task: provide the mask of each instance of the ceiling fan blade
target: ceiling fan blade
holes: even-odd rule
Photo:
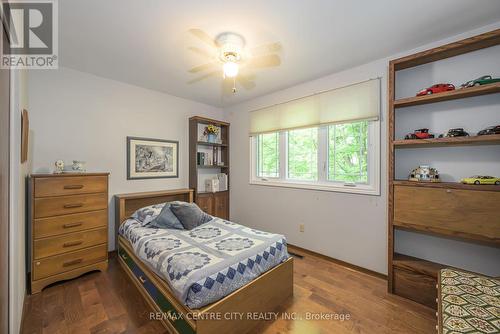
[[[255,82],[251,81],[247,76],[240,75],[236,77],[236,81],[246,89],[249,90],[253,89],[256,85]]]
[[[233,90],[234,84],[233,78],[224,78],[221,82],[221,89],[222,95],[223,97],[232,95],[234,94]]]
[[[191,80],[186,83],[190,84],[193,84],[197,82],[201,81],[208,78],[216,76],[221,74],[220,71],[217,70],[206,74],[197,78]]]
[[[281,51],[282,47],[281,43],[277,42],[273,43],[271,43],[258,46],[251,49],[250,48],[250,53],[253,55],[257,55],[267,53],[273,53]]]
[[[212,53],[206,50],[201,49],[196,47],[188,47],[188,49],[197,54],[207,58],[214,59],[215,57],[215,53]]]
[[[202,30],[201,29],[197,29],[193,28],[195,29],[190,29],[189,32],[198,38],[212,47],[217,47],[216,43],[212,37]]]
[[[260,56],[254,57],[249,59],[248,64],[249,67],[258,68],[279,66],[281,64],[281,60],[279,56],[277,55],[268,55],[264,56]]]
[[[190,73],[196,73],[207,70],[215,68],[220,64],[217,62],[211,62],[209,63],[208,63],[197,66],[194,67],[189,70]]]

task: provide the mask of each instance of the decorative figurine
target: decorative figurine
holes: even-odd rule
[[[433,94],[443,92],[455,90],[455,86],[453,84],[445,83],[447,84],[442,83],[440,84],[436,84],[430,87],[423,89],[416,94],[416,96],[421,96]]]
[[[471,80],[461,85],[461,88],[466,88],[476,86],[484,85],[493,83],[500,82],[500,78],[492,78],[492,76],[490,75],[485,75],[478,78],[477,79]]]
[[[73,172],[85,173],[85,161],[83,161],[73,160],[72,168]]]
[[[426,128],[421,128],[423,129],[418,129],[413,131],[415,132],[407,134],[404,139],[408,140],[411,139],[423,139],[434,138],[434,135],[427,132],[430,131]]]
[[[462,178],[461,183],[465,184],[486,185],[500,185],[500,178],[495,177],[491,176],[485,176],[477,175],[467,178]]]
[[[439,174],[436,168],[431,168],[428,166],[422,165],[415,169],[411,172],[408,179],[409,181],[420,182],[441,182],[439,178]]]
[[[495,125],[497,126],[491,126],[486,128],[482,130],[477,133],[478,136],[485,135],[487,135],[500,134],[500,125]]]
[[[55,169],[54,173],[59,174],[63,173],[65,164],[63,160],[57,160],[55,163]]]
[[[448,137],[454,137],[469,136],[469,134],[462,128],[455,128],[448,130],[448,131],[445,135],[441,134],[439,137],[439,138]]]

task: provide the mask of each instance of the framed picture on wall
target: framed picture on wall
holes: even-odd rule
[[[178,150],[179,142],[177,141],[133,137],[127,137],[127,180],[140,179],[169,178],[177,178],[179,165],[178,159],[179,155]]]

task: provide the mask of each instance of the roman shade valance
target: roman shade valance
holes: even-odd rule
[[[324,125],[329,124],[349,122],[359,120],[378,120],[380,116],[380,79],[372,79],[363,82],[323,92],[253,111],[250,114],[250,135],[269,132]]]

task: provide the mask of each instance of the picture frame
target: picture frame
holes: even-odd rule
[[[25,163],[28,159],[29,139],[29,120],[28,111],[24,108],[21,113],[21,163]]]
[[[179,141],[136,137],[127,136],[127,180],[147,179],[170,178],[178,178],[179,164]]]

